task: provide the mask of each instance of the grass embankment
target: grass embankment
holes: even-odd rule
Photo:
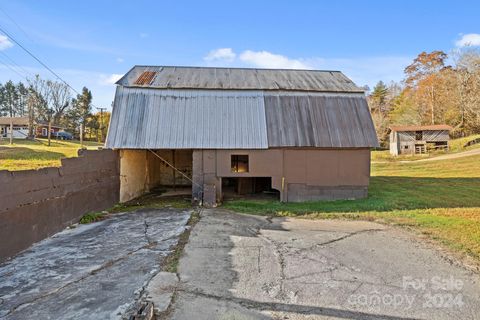
[[[442,150],[432,151],[428,154],[418,155],[406,155],[392,156],[388,150],[378,151],[372,152],[372,162],[393,162],[401,160],[402,161],[412,161],[421,159],[430,158],[442,155],[451,154],[470,150],[480,148],[480,143],[472,145],[473,146],[464,147],[467,142],[480,138],[480,134],[478,135],[472,135],[467,137],[455,139],[450,140],[449,145],[449,151]]]
[[[224,207],[240,212],[267,215],[312,218],[338,218],[372,220],[409,227],[422,233],[457,251],[471,256],[480,262],[480,156],[471,156],[457,159],[427,162],[405,162],[373,163],[368,199],[344,201],[294,203],[281,203],[277,201],[250,201],[235,200],[225,203]]]
[[[61,164],[60,158],[76,157],[78,151],[81,147],[79,141],[66,141],[52,140],[49,147],[47,139],[28,140],[20,139],[15,139],[13,145],[9,145],[9,140],[5,139],[0,140],[0,170],[12,170],[10,171],[36,169],[45,167],[60,166]],[[96,142],[86,141],[83,146],[88,149],[95,149],[103,145]]]

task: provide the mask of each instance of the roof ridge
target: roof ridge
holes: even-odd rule
[[[227,69],[250,70],[257,70],[280,71],[297,71],[320,72],[330,72],[343,73],[339,70],[316,69],[310,69],[276,68],[260,68],[238,67],[226,67],[204,66],[196,66],[180,65],[182,66],[176,65],[134,65],[134,67],[144,67],[167,68],[183,68],[206,69]]]

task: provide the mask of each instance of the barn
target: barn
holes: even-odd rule
[[[448,151],[449,143],[449,132],[453,129],[450,125],[441,124],[439,125],[429,125],[421,126],[417,125],[395,126],[390,127],[390,153],[396,156],[402,154],[408,154],[412,155],[417,154],[425,154],[432,150],[444,149]]]
[[[370,148],[379,146],[363,90],[338,71],[154,66],[135,66],[118,81],[106,144],[107,148],[120,149],[121,201],[127,201],[159,186],[191,188],[193,201],[212,205],[221,201],[227,193],[246,194],[269,192],[276,194],[281,201],[288,202],[362,198],[367,196],[370,173]]]

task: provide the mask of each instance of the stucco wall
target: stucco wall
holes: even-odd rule
[[[120,202],[125,202],[141,195],[147,190],[147,150],[120,150]]]

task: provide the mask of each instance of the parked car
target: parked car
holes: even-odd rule
[[[71,140],[73,139],[73,135],[67,132],[63,131],[59,132],[56,132],[52,133],[52,137],[53,137],[59,140]]]

